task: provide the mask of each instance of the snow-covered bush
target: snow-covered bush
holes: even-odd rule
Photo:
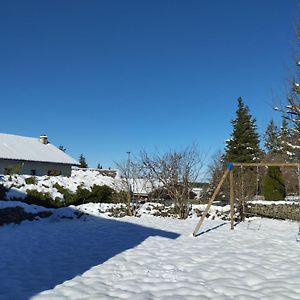
[[[93,185],[92,189],[91,190],[91,194],[88,200],[90,201],[88,202],[100,202],[107,203],[112,202],[114,191],[113,189],[106,185],[101,185],[103,186],[97,185]]]
[[[76,194],[71,192],[71,191],[57,183],[56,183],[52,186],[57,189],[58,192],[62,194],[64,199],[63,204],[65,205],[69,205],[75,203],[77,199],[76,196]]]
[[[36,177],[32,176],[31,177],[25,178],[25,183],[29,185],[29,184],[33,184],[33,185],[37,184],[37,180]]]
[[[27,190],[27,195],[25,199],[22,199],[20,200],[29,204],[33,204],[50,208],[55,208],[63,206],[59,198],[57,198],[53,199],[49,193],[44,193],[33,189],[34,190]]]

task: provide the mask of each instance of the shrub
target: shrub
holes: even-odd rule
[[[121,192],[114,192],[114,194],[112,196],[112,202],[115,203],[127,203],[128,201],[128,192],[124,191],[119,191]]]
[[[264,181],[264,196],[266,200],[283,200],[285,197],[285,186],[283,177],[279,167],[269,166],[268,171]]]
[[[97,185],[95,185],[92,187],[91,194],[89,200],[89,202],[97,202],[108,203],[112,202],[114,191],[113,189],[106,185],[101,186]]]
[[[75,201],[76,203],[76,194],[73,193],[69,190],[62,186],[57,183],[53,186],[53,187],[57,189],[64,197],[64,201],[65,205],[69,205],[74,203]]]
[[[20,164],[15,164],[17,165],[12,166],[7,169],[7,174],[9,175],[20,174],[22,169],[22,165]]]
[[[49,193],[43,193],[36,190],[26,190],[27,196],[21,201],[25,202],[29,204],[33,204],[43,206],[49,208],[58,208],[64,206],[60,199],[58,198],[53,199]]]
[[[37,180],[36,177],[32,176],[33,177],[26,178],[25,181],[26,184],[33,184],[33,185],[37,184]]]
[[[76,195],[76,201],[72,204],[77,205],[78,205],[89,202],[89,199],[91,195],[91,191],[80,186],[77,188]]]
[[[74,205],[77,205],[90,202],[98,203],[100,202],[104,203],[108,203],[112,202],[114,191],[113,189],[105,185],[101,186],[97,185],[94,185],[91,189],[91,191],[82,187],[78,187],[78,188],[75,195],[74,196],[75,198],[73,202]]]
[[[84,203],[93,202],[103,202],[107,203],[112,202],[114,191],[113,189],[105,185],[104,186],[94,185],[90,191],[80,186],[79,186],[75,194],[69,190],[57,183],[53,187],[57,189],[64,197],[64,201],[61,201],[59,198],[53,199],[49,193],[42,193],[35,190],[27,190],[27,196],[24,200],[26,203],[39,205],[47,207],[59,207],[71,205],[79,205]]]

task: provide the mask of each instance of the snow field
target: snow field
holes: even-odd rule
[[[100,257],[104,257],[108,252],[113,251],[116,255],[110,255],[100,263],[91,263],[89,268],[47,290],[34,294],[32,299],[200,299],[249,299],[299,299],[300,291],[299,279],[300,275],[300,245],[294,240],[297,233],[297,223],[264,219],[256,219],[252,222],[261,222],[260,231],[250,230],[247,222],[238,224],[232,232],[229,223],[218,220],[207,220],[204,224],[201,235],[195,238],[190,235],[198,219],[181,220],[143,215],[140,219],[127,217],[118,222],[105,225],[106,220],[111,222],[112,218],[101,219],[100,226],[92,216],[85,221],[61,221],[53,224],[42,221],[34,224],[33,231],[41,227],[53,234],[52,244],[48,244],[49,251],[60,252],[61,235],[60,230],[67,227],[70,241],[76,237],[82,243],[88,243],[90,250],[89,257],[95,256],[98,248]],[[77,265],[90,258],[76,255],[75,261],[65,260],[65,256],[62,252],[58,269],[54,270],[55,274],[60,272],[60,268],[70,268],[71,263]],[[123,247],[124,251],[117,251],[144,230],[150,228],[149,234],[133,247]],[[151,232],[158,229],[167,232],[173,232],[177,236],[160,236]],[[76,246],[65,244],[65,252],[76,251]],[[53,271],[53,267],[50,256],[48,260],[44,260],[46,267]],[[87,210],[94,210],[93,205],[88,205]],[[12,229],[9,225],[5,230]],[[16,288],[19,283],[15,280]],[[22,231],[22,225],[18,228]],[[30,251],[26,254],[30,257]]]
[[[88,203],[77,207],[72,206],[59,209],[50,209],[54,214],[49,218],[31,222],[25,221],[18,225],[12,224],[0,227],[0,299],[131,299],[135,300],[144,299],[294,299],[300,299],[300,243],[295,242],[299,224],[295,222],[253,218],[251,222],[239,223],[232,232],[229,222],[218,219],[218,212],[227,213],[230,207],[212,207],[210,211],[211,219],[205,220],[199,236],[194,239],[192,232],[198,221],[195,215],[185,221],[172,218],[153,217],[148,209],[152,204],[146,204],[140,209],[141,218],[127,217],[120,219],[110,218],[107,213],[103,213],[111,204]],[[94,172],[75,171],[71,178],[59,177],[39,177],[36,185],[26,185],[24,176],[12,177],[12,182],[5,181],[18,187],[9,191],[9,196],[23,194],[29,187],[50,193],[53,197],[62,195],[53,187],[56,182],[74,192],[78,186],[89,188],[94,184],[116,186],[117,179],[105,176],[95,176]],[[40,207],[15,201],[0,201],[0,208],[18,206],[22,207],[28,212],[38,212],[46,209]],[[87,214],[78,219],[70,219],[78,210]],[[204,210],[205,204],[192,207]]]

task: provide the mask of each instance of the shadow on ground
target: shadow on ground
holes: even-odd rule
[[[21,225],[12,225],[0,227],[0,299],[27,299],[43,291],[51,289],[55,286],[82,274],[91,268],[102,263],[120,253],[128,249],[134,248],[148,238],[154,236],[172,239],[176,239],[179,235],[175,233],[159,230],[125,222],[98,217],[89,216],[74,220],[62,219],[56,219],[22,223]]]
[[[224,222],[218,225],[208,229],[199,233],[194,237],[196,237],[206,234],[219,228],[229,223]]]

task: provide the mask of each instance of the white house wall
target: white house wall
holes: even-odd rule
[[[14,167],[15,166],[20,165],[22,166],[20,174],[28,175],[32,174],[31,170],[35,170],[35,175],[38,176],[48,175],[48,172],[52,170],[57,170],[55,171],[61,172],[62,175],[66,176],[70,176],[71,174],[71,165],[55,163],[39,162],[30,161],[10,160],[0,159],[0,174],[5,174],[5,169],[9,169]]]

